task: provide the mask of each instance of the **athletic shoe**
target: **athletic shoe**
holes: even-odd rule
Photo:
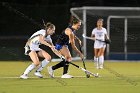
[[[28,76],[24,74],[19,77],[23,79],[28,79]]]
[[[103,69],[103,67],[99,67],[99,69]]]
[[[101,65],[100,64],[99,69],[103,69],[103,65]]]
[[[54,69],[53,71],[52,66],[48,66],[48,68],[47,66],[48,72],[51,78],[54,78]]]
[[[73,78],[73,76],[68,74],[65,74],[60,77],[62,78]]]
[[[96,67],[96,69],[101,69],[98,67]]]
[[[37,71],[33,74],[36,76],[40,78],[44,78],[43,77],[40,72]]]

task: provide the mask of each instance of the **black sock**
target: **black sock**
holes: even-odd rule
[[[63,74],[67,74],[68,73],[69,63],[70,62],[66,61],[63,68]]]
[[[60,68],[64,66],[65,61],[61,61],[61,62],[53,66],[52,67],[53,70]]]

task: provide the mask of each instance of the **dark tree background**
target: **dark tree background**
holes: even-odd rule
[[[41,28],[38,26],[39,24],[43,25],[42,20],[43,19],[47,22],[49,21],[55,24],[56,26],[56,32],[54,36],[53,35],[54,42],[57,37],[56,36],[68,26],[70,17],[70,8],[72,7],[91,6],[115,6],[120,7],[118,6],[125,7],[139,7],[140,5],[140,1],[138,0],[0,0],[0,42],[1,40],[0,47],[0,60],[23,60],[27,59],[24,55],[24,48],[23,48],[27,39],[29,38],[29,36]],[[4,4],[7,3],[13,8],[26,15],[28,17],[22,16],[17,12],[13,11],[13,9],[7,8]],[[36,22],[29,21],[32,20]]]

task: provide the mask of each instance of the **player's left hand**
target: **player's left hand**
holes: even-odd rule
[[[111,41],[110,39],[106,39],[105,41],[108,45],[109,43],[110,45]]]
[[[82,44],[81,40],[78,40],[78,41],[80,45],[81,47],[82,45]]]
[[[55,46],[53,45],[49,47],[52,49],[55,49]]]

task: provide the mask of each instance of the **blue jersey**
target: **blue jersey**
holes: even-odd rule
[[[58,50],[60,50],[61,49],[63,45],[68,45],[69,43],[69,36],[65,34],[65,29],[59,36],[56,43],[56,47],[54,47]],[[73,33],[76,31],[70,26],[68,26],[69,30],[70,28]]]
[[[65,31],[63,31],[60,35],[57,40],[57,44],[64,45],[68,45],[69,43],[69,36],[65,34]],[[75,30],[70,26],[67,27],[70,28],[74,34]]]

